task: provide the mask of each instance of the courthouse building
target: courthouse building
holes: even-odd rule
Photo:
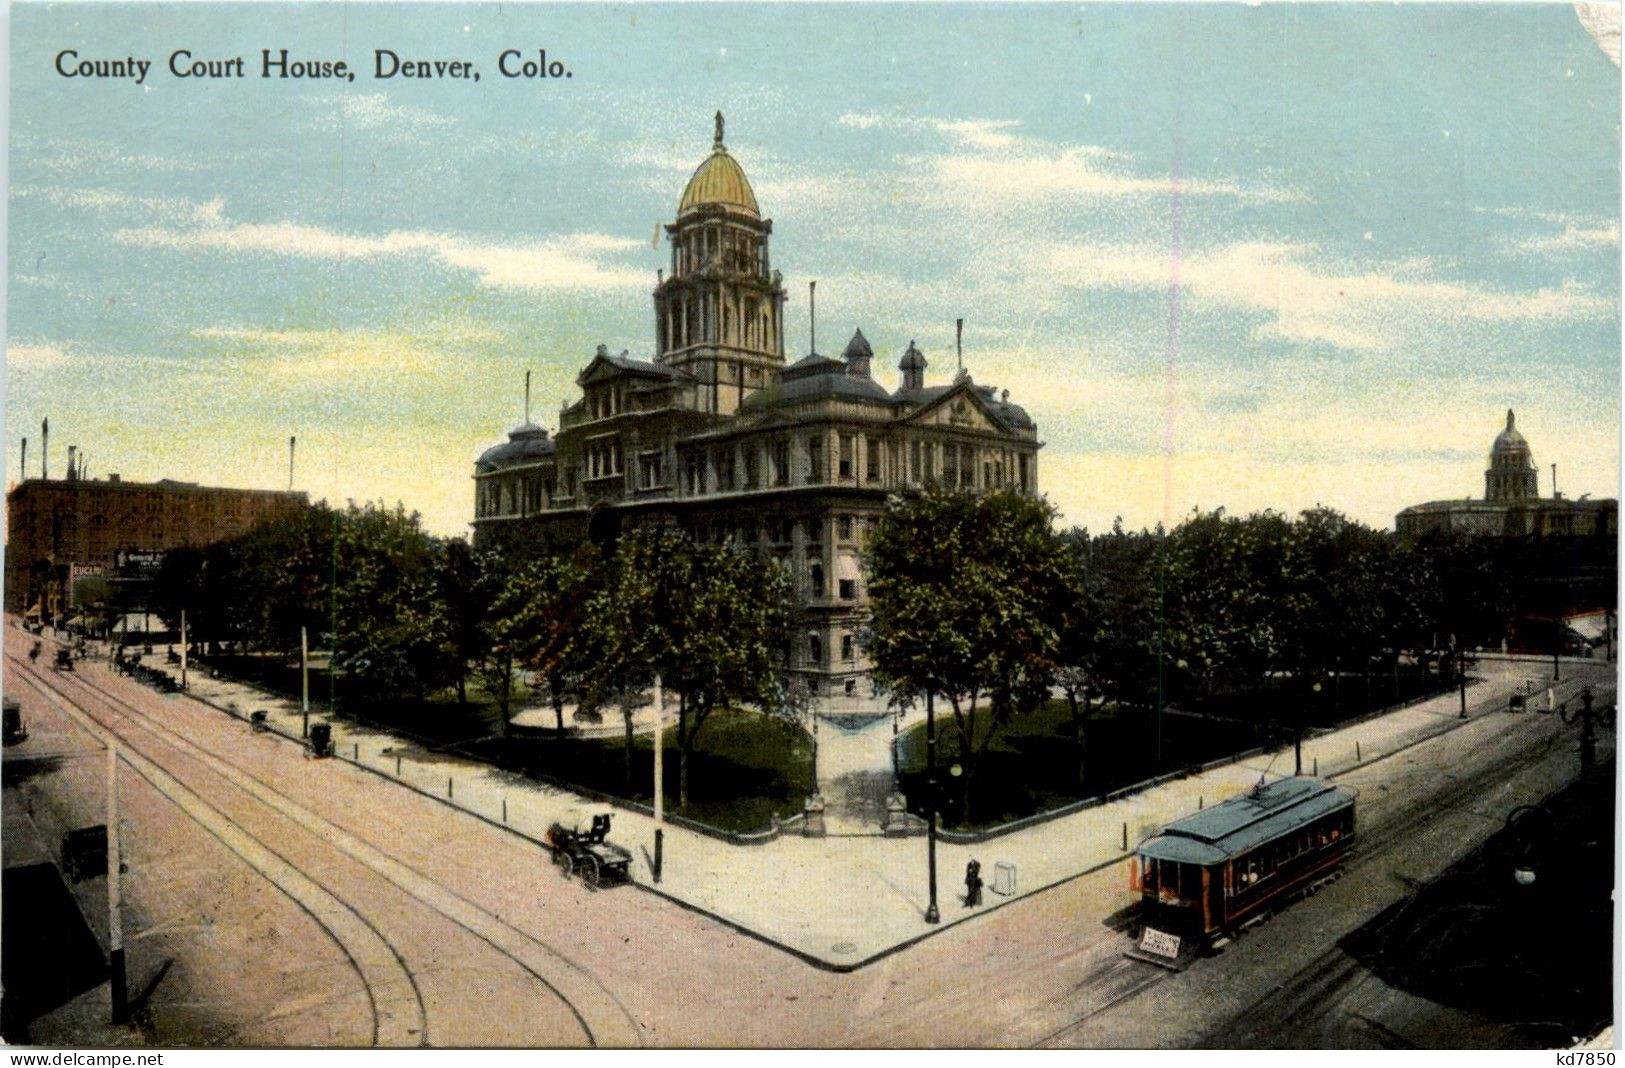
[[[748,545],[786,565],[794,577],[804,611],[792,651],[795,673],[815,696],[871,697],[859,635],[869,615],[860,553],[864,533],[883,511],[888,496],[940,482],[978,492],[1005,487],[1036,494],[1039,441],[1032,419],[1007,396],[959,371],[950,381],[927,385],[928,359],[912,341],[895,345],[897,374],[889,386],[877,378],[874,348],[856,328],[838,358],[812,352],[787,363],[784,336],[785,288],[770,259],[771,220],[763,217],[746,174],[724,146],[720,114],[713,148],[682,191],[675,222],[665,227],[671,262],[656,278],[653,360],[642,360],[601,347],[576,378],[583,396],[562,410],[556,435],[527,421],[475,463],[475,543],[480,548],[560,547],[642,522],[672,523],[699,539]]]
[[[117,580],[155,567],[164,552],[180,547],[201,547],[243,534],[258,523],[308,506],[305,492],[255,490],[212,487],[166,479],[151,483],[122,481],[116,473],[104,479],[84,479],[71,465],[64,479],[26,478],[7,493],[7,537],[4,574],[6,611],[60,623],[71,614],[74,582],[91,575]]]
[[[1614,538],[1617,534],[1617,499],[1566,499],[1555,493],[1548,498],[1539,497],[1538,472],[1529,443],[1515,427],[1515,415],[1509,408],[1504,429],[1494,438],[1485,475],[1485,497],[1433,501],[1407,507],[1396,516],[1396,530],[1401,537],[1414,538],[1436,531],[1500,536],[1595,537]]]

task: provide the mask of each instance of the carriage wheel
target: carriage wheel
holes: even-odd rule
[[[600,865],[596,857],[589,855],[583,858],[583,880],[589,886],[596,889],[601,885],[601,872]]]
[[[572,859],[568,852],[562,849],[555,850],[554,859],[559,868],[562,875],[568,879],[573,873],[574,864]]]

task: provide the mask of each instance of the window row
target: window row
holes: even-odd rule
[[[766,443],[684,452],[682,490],[688,496],[766,488],[837,483],[874,485],[891,484],[922,485],[939,482],[967,489],[1015,488],[1030,493],[1034,485],[1031,456],[1012,449],[993,449],[951,442],[911,441],[906,447],[874,437],[838,433],[834,441],[834,470],[826,463],[826,435],[774,439]]]

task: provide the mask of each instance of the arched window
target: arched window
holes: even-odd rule
[[[823,661],[823,651],[821,639],[818,635],[813,634],[808,636],[808,648],[809,662],[814,665],[821,665]]]

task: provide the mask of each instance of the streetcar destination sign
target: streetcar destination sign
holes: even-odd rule
[[[1139,948],[1143,951],[1172,959],[1177,958],[1180,950],[1181,939],[1177,936],[1146,926],[1142,932]]]

